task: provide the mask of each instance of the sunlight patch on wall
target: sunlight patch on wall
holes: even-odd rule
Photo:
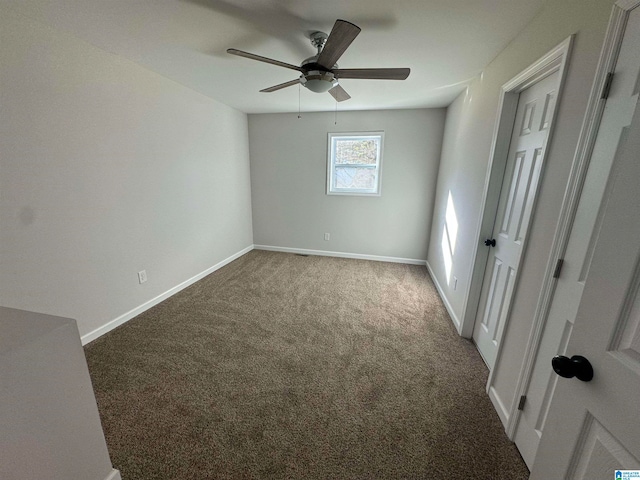
[[[451,272],[452,268],[458,230],[458,223],[451,193],[449,190],[447,205],[445,216],[445,221],[441,245],[442,249],[447,285],[450,283]]]
[[[451,192],[449,191],[447,206],[445,217],[445,228],[448,230],[449,240],[452,256],[455,252],[455,249],[458,230],[458,223],[456,214],[452,198]]]
[[[450,278],[452,266],[452,257],[449,246],[448,237],[446,226],[443,230],[442,241],[442,250],[446,276],[447,286],[450,282]]]

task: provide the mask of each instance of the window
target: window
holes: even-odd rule
[[[359,195],[380,196],[381,174],[384,132],[360,132],[358,133],[328,133],[328,153],[327,194],[344,195]]]

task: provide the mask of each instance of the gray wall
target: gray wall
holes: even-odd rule
[[[338,125],[334,125],[334,113],[308,113],[298,119],[296,114],[271,114],[249,115],[254,243],[260,245],[339,252],[423,260],[426,256],[445,115],[445,109],[419,109],[415,110],[338,112]],[[385,130],[382,176],[382,195],[378,197],[326,196],[327,132]],[[324,241],[324,233],[331,233],[331,241]]]
[[[480,221],[482,192],[487,169],[501,86],[574,32],[576,37],[556,122],[554,136],[548,148],[545,170],[529,237],[525,260],[520,271],[520,279],[515,291],[511,319],[504,336],[502,354],[495,368],[494,387],[500,401],[510,410],[518,373],[520,369],[547,263],[565,189],[612,4],[612,0],[565,0],[550,2],[541,12],[484,71],[449,108],[437,191],[428,262],[432,271],[455,315],[462,320],[466,307],[464,300],[471,279],[472,247],[477,240],[476,230]],[[458,243],[453,260],[452,275],[458,276],[458,287],[455,291],[452,284],[447,285],[440,243],[448,192],[452,193],[459,222]]]
[[[252,244],[249,162],[246,115],[67,34],[2,9],[0,13],[0,76],[2,101],[0,157],[0,305],[74,318],[82,336],[161,294]],[[146,268],[149,282],[139,286],[137,272]]]

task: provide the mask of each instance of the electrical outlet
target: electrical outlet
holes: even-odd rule
[[[324,233],[324,239],[325,241],[329,241],[330,239],[330,233]]]
[[[147,280],[147,275],[146,270],[141,270],[143,271],[138,272],[139,283],[142,284],[146,282]]]

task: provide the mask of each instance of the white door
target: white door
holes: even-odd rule
[[[601,220],[594,233],[594,250],[582,297],[566,349],[568,356],[581,355],[589,360],[594,370],[593,380],[589,382],[573,379],[560,378],[552,400],[548,418],[531,474],[532,480],[553,478],[574,479],[614,479],[616,470],[623,469],[640,470],[640,109],[637,109],[624,144],[619,150],[602,206]]]
[[[499,343],[510,309],[511,301],[537,191],[549,128],[555,106],[560,72],[556,71],[520,93],[493,234],[495,246],[488,246],[491,250],[484,276],[480,302],[474,328],[473,338],[489,369],[493,368],[497,353]]]
[[[599,215],[599,205],[606,194],[605,188],[619,145],[623,144],[636,107],[638,96],[640,61],[640,9],[636,8],[630,15],[619,56],[615,68],[614,82],[604,110],[597,138],[567,247],[562,272],[557,282],[555,293],[536,358],[526,397],[513,439],[528,466],[532,468],[558,378],[551,369],[550,360],[555,354],[565,354],[583,291],[596,240],[592,233],[601,219]]]

